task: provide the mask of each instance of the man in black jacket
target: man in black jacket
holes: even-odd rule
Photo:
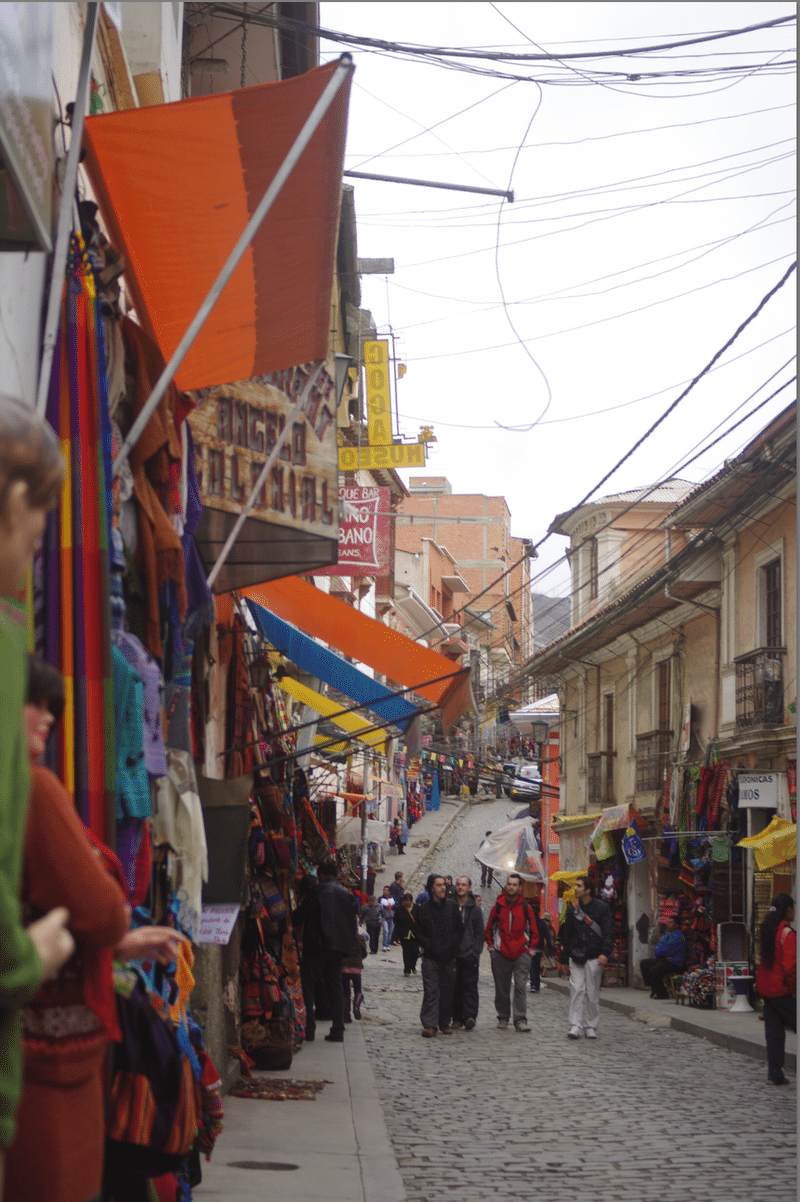
[[[565,921],[561,929],[562,939],[561,961],[570,965],[570,998],[568,1039],[580,1039],[585,1032],[586,1038],[596,1039],[600,1008],[599,997],[603,968],[607,965],[614,943],[612,916],[608,905],[595,897],[595,885],[589,876],[579,876],[574,885],[577,904],[569,904]]]
[[[430,898],[415,909],[417,939],[422,950],[423,1000],[420,1013],[424,1037],[434,1037],[438,1030],[447,1035],[454,1033],[451,1023],[453,992],[456,969],[456,956],[462,936],[462,928],[456,901],[446,897],[445,879],[440,875],[432,874],[428,879],[427,888]]]
[[[476,1024],[479,1003],[478,988],[479,960],[483,949],[484,935],[484,923],[482,914],[471,891],[471,879],[460,875],[455,882],[455,899],[458,909],[461,927],[461,938],[456,958],[456,969],[452,1011],[454,1027],[462,1027],[466,1030],[473,1030]]]
[[[344,1002],[341,975],[342,958],[351,948],[356,938],[358,905],[354,896],[337,882],[336,862],[328,860],[318,864],[318,885],[310,885],[303,902],[292,916],[293,925],[303,924],[303,949],[301,963],[301,980],[307,1015],[305,1040],[314,1041],[316,1027],[314,1000],[316,985],[321,983],[331,1004],[331,1029],[325,1040],[331,1042],[344,1042]]]

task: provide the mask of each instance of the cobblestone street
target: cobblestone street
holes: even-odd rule
[[[364,972],[366,1003],[362,1025],[390,1137],[410,1202],[436,1202],[451,1196],[462,1202],[485,1202],[492,1197],[569,1202],[580,1196],[628,1202],[717,1202],[723,1196],[749,1202],[789,1202],[795,1198],[795,1090],[768,1087],[764,1064],[678,1031],[653,1027],[603,1008],[597,1043],[567,1041],[567,997],[553,988],[528,997],[529,1035],[497,1030],[487,953],[481,960],[480,1011],[476,1031],[428,1040],[420,1038],[421,977],[404,978],[399,949],[369,957]],[[432,864],[441,872],[476,877],[473,855],[485,831],[499,826],[519,808],[505,800],[471,807],[441,843]],[[486,914],[498,890],[482,890]]]

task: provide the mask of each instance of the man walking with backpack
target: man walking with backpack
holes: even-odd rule
[[[599,997],[603,969],[607,964],[614,945],[613,922],[608,904],[595,897],[595,885],[589,876],[579,876],[574,886],[577,903],[568,905],[566,918],[560,930],[562,941],[561,962],[569,963],[570,979],[570,998],[568,1039],[579,1039],[584,1035],[589,1039],[596,1039],[600,1008]]]
[[[528,1032],[526,985],[530,971],[533,948],[539,938],[532,910],[522,896],[522,879],[517,873],[510,873],[507,879],[504,889],[493,906],[486,926],[485,939],[490,951],[491,966],[495,984],[495,1003],[499,1029],[506,1029],[511,1015],[511,980],[514,984],[513,1005],[514,1028],[518,1032]]]

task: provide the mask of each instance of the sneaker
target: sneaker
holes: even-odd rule
[[[458,1020],[452,1020],[450,1025],[454,1030],[461,1029],[465,1024]]]
[[[508,1025],[508,1019],[499,1019],[497,1024],[498,1028],[503,1030],[507,1029]]]
[[[432,1038],[436,1036],[437,1032],[435,1028],[424,1028],[422,1032],[422,1036],[428,1038]]]
[[[574,1026],[569,1029],[567,1037],[570,1039],[574,1039],[576,1040],[582,1038],[582,1033],[580,1027]]]
[[[444,1035],[449,1035],[454,1033],[454,1027],[448,1024],[440,1026],[439,1031]]]
[[[789,1085],[789,1080],[785,1075],[781,1073],[780,1077],[774,1077],[768,1076],[767,1083],[776,1086]]]
[[[591,1028],[587,1028],[585,1032],[585,1037],[588,1039],[597,1039],[597,1033],[595,1029]]]
[[[526,1020],[515,1020],[514,1027],[517,1032],[523,1033],[530,1032],[531,1029]]]
[[[474,1029],[476,1025],[476,1021],[473,1017],[468,1017],[464,1023],[464,1029],[468,1031]]]

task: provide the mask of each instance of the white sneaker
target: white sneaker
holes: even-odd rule
[[[580,1027],[574,1026],[569,1029],[568,1034],[568,1039],[582,1039],[582,1033]]]
[[[597,1039],[597,1033],[595,1029],[591,1028],[587,1028],[585,1032],[585,1037],[588,1039]]]

